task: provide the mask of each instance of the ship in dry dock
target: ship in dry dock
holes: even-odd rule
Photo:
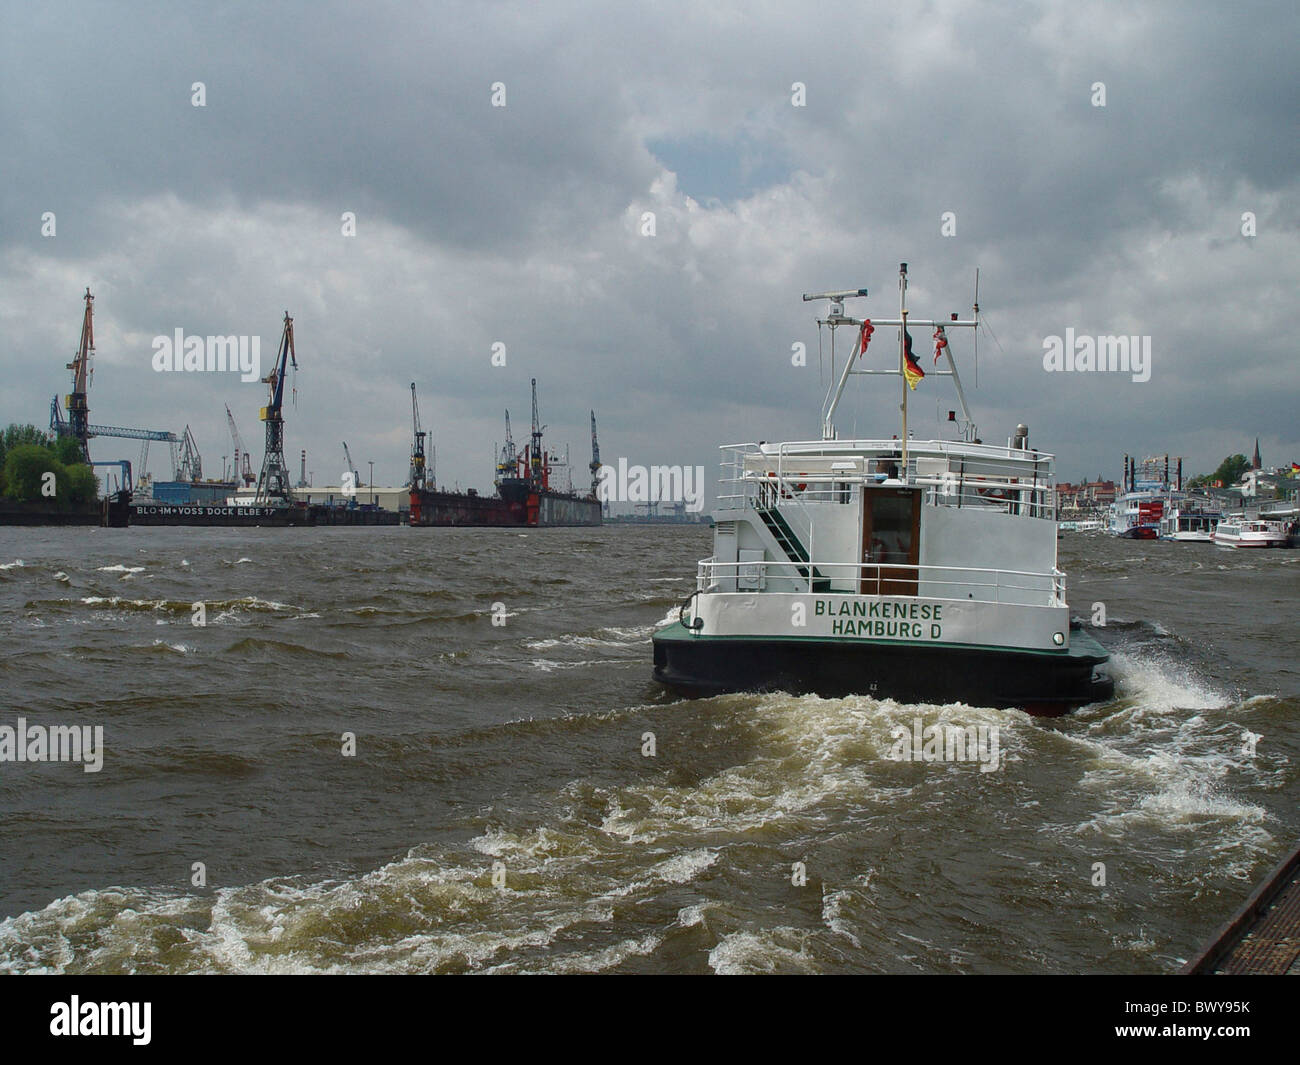
[[[530,440],[522,449],[517,449],[511,436],[508,411],[506,415],[506,439],[496,463],[495,495],[485,497],[472,489],[465,492],[439,490],[427,476],[424,443],[426,434],[421,430],[414,382],[412,388],[414,439],[411,459],[409,524],[413,526],[524,527],[601,526],[603,509],[597,495],[597,474],[600,467],[594,412],[592,416],[592,487],[588,495],[558,488],[553,479],[561,462],[543,446],[543,430],[538,411],[536,378],[532,382],[532,420]]]

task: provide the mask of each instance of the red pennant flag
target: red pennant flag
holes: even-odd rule
[[[934,361],[936,365],[939,360],[942,350],[948,346],[948,342],[943,326],[938,326],[933,334],[933,338],[936,342]]]
[[[874,327],[869,319],[863,320],[860,336],[860,355],[865,355],[867,347],[874,331]]]

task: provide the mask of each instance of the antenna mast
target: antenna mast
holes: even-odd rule
[[[947,319],[911,319],[906,303],[907,263],[901,263],[899,272],[900,316],[895,319],[864,319],[844,315],[843,300],[853,297],[866,297],[867,289],[862,289],[806,294],[802,297],[804,301],[825,299],[830,301],[829,311],[817,324],[831,327],[832,345],[832,378],[834,378],[834,330],[840,326],[863,326],[868,320],[874,328],[894,326],[900,329],[898,366],[891,369],[871,369],[854,366],[863,353],[861,333],[857,338],[839,376],[828,389],[823,409],[822,440],[838,439],[833,420],[850,375],[896,375],[902,378],[902,457],[905,462],[907,450],[907,409],[909,388],[906,378],[907,329],[911,325],[934,328],[944,338],[948,330],[963,328],[978,330],[978,300],[974,306],[974,317],[968,320],[959,320],[955,313]],[[946,360],[947,370],[932,369],[927,375],[952,377],[965,422],[964,436],[974,438],[975,430],[950,346],[946,345],[941,348]]]

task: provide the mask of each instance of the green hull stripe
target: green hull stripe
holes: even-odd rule
[[[891,647],[938,648],[961,650],[988,651],[1011,654],[1038,655],[1052,657],[1109,659],[1109,653],[1089,634],[1079,631],[1071,632],[1071,647],[1059,649],[1039,649],[926,641],[851,639],[829,637],[782,635],[728,635],[720,636],[692,633],[679,620],[654,633],[653,640],[692,642],[708,641],[715,642],[805,642],[818,644],[852,646],[858,644],[885,648]]]

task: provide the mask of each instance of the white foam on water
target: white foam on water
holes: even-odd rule
[[[1191,675],[1172,662],[1138,654],[1113,652],[1109,664],[1109,670],[1116,683],[1117,697],[1130,704],[1130,710],[1141,714],[1165,714],[1190,708],[1223,709],[1234,701],[1227,695],[1215,689],[1207,682]]]
[[[1088,722],[1084,733],[1058,733],[1059,739],[1087,757],[1078,791],[1097,794],[1101,808],[1074,826],[1075,833],[1117,837],[1138,830],[1195,836],[1181,845],[1214,849],[1220,846],[1206,833],[1215,834],[1234,850],[1266,848],[1272,840],[1263,826],[1269,819],[1263,807],[1233,795],[1226,782],[1230,775],[1258,771],[1232,727],[1228,713],[1248,708],[1253,700],[1239,706],[1233,698],[1164,659],[1119,653],[1111,657],[1121,705]]]
[[[757,751],[744,763],[728,767],[686,789],[647,780],[613,791],[601,829],[635,843],[679,844],[684,836],[705,840],[760,831],[778,822],[791,822],[783,831],[788,835],[802,819],[816,819],[827,802],[861,808],[887,803],[899,790],[881,766],[890,766],[898,728],[911,732],[915,718],[924,725],[997,725],[1002,735],[1000,747],[1012,758],[1015,751],[1014,732],[1029,720],[1022,712],[969,707],[964,705],[903,704],[864,697],[825,700],[815,696],[772,695],[756,700],[750,719],[763,732]],[[978,772],[978,765],[972,763],[934,768]]]
[[[478,852],[496,858],[512,858],[545,859],[580,856],[586,858],[595,857],[598,852],[589,837],[555,828],[543,826],[521,836],[502,828],[491,829],[470,841],[470,845]]]
[[[766,930],[732,932],[725,936],[713,947],[708,956],[708,965],[719,975],[737,975],[767,973],[816,972],[816,963],[806,952],[807,940],[812,933],[787,926],[779,926]]]
[[[650,870],[654,878],[671,884],[682,884],[694,881],[700,874],[713,866],[719,857],[716,851],[705,848],[699,848],[692,851],[671,857],[659,863]]]
[[[539,651],[567,647],[589,648],[594,647],[625,648],[642,647],[651,630],[647,629],[643,632],[632,630],[622,630],[623,634],[615,638],[569,634],[556,638],[548,638],[524,641],[524,647],[530,650]],[[625,633],[631,631],[633,638],[629,639]],[[613,635],[612,630],[598,630]]]
[[[573,662],[561,662],[545,659],[533,659],[529,664],[537,670],[548,673],[552,672],[585,668],[606,665],[615,660],[609,659],[588,660]]]
[[[201,920],[206,903],[195,896],[169,896],[138,889],[110,888],[99,891],[89,891],[55,900],[43,909],[0,920],[0,973],[58,974],[70,971],[92,971],[98,968],[133,969],[132,960],[149,949],[147,930],[175,927],[185,921]]]
[[[61,583],[70,583],[70,579],[67,573],[62,571],[59,571],[53,574],[52,579]]]
[[[130,567],[120,564],[109,566],[103,566],[97,567],[97,571],[129,574],[133,574],[143,572],[145,567]]]
[[[699,926],[705,923],[707,911],[714,908],[713,904],[705,903],[683,907],[678,912],[676,922],[677,927],[688,928]]]
[[[660,934],[650,933],[642,937],[626,939],[616,944],[591,952],[581,952],[548,957],[530,966],[522,966],[515,963],[508,963],[486,969],[486,973],[503,973],[574,974],[601,972],[621,964],[632,957],[652,955],[659,947],[665,938]]]
[[[852,897],[852,891],[845,889],[831,891],[824,890],[822,904],[822,921],[833,932],[845,938],[856,948],[861,949],[861,942],[853,933],[842,915],[842,905]]]
[[[0,571],[7,571],[16,568],[20,568],[25,566],[23,559],[17,559],[10,563],[0,564]]]
[[[606,634],[613,639],[627,642],[642,643],[654,632],[656,627],[652,625],[621,627],[607,627],[598,631]]]

